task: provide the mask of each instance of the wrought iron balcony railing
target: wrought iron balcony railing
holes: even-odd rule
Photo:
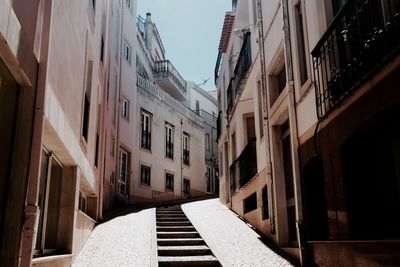
[[[243,90],[248,77],[250,67],[252,63],[251,48],[251,41],[250,37],[251,35],[249,31],[245,36],[241,50],[235,67],[234,74],[233,78],[231,78],[230,83],[227,90],[227,100],[228,104],[227,109],[228,116],[232,111],[237,102],[240,97]]]
[[[217,142],[221,134],[221,129],[222,125],[221,127],[222,122],[221,119],[222,121],[221,114],[222,116],[222,112],[220,111],[217,118]]]
[[[250,141],[244,149],[238,158],[239,179],[239,183],[240,187],[242,187],[252,178],[257,174],[257,164],[256,143],[256,138],[254,138],[250,140]]]
[[[173,159],[174,151],[174,146],[172,142],[166,142],[166,157],[169,158]]]
[[[316,101],[318,117],[321,121],[351,93],[396,55],[400,49],[400,1],[396,0],[348,0],[340,10],[312,52],[316,86]]]
[[[172,64],[169,60],[163,60],[161,61],[156,61],[154,64],[154,72],[157,80],[158,79],[165,79],[169,78],[174,81],[174,82],[178,87],[180,91],[185,92],[186,92],[186,82]]]
[[[189,165],[190,163],[190,152],[189,150],[185,150],[184,148],[183,153],[183,162],[185,165]]]
[[[151,147],[151,132],[143,130],[142,131],[141,144],[142,148],[149,149],[150,151]]]

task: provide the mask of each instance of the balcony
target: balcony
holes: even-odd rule
[[[400,53],[400,1],[394,0],[375,1],[369,0],[348,0],[340,10],[312,52],[316,87],[316,100],[318,119],[322,120],[327,117],[329,113],[337,107],[353,92],[391,60]]]
[[[241,187],[242,187],[252,178],[257,174],[257,164],[256,143],[256,138],[254,138],[250,140],[250,141],[244,149],[238,158],[239,181],[240,188]]]
[[[227,113],[229,116],[236,106],[237,102],[241,95],[249,75],[249,70],[252,63],[251,48],[251,41],[250,37],[251,35],[249,31],[245,36],[243,43],[235,68],[234,72],[234,76],[231,78],[230,83],[227,90],[227,100],[228,104],[227,109]]]
[[[158,61],[154,63],[154,70],[155,80],[158,85],[169,94],[173,97],[179,101],[186,101],[186,82],[172,64],[169,60],[164,60],[162,61]]]
[[[222,131],[221,127],[222,119],[221,117],[222,113],[220,110],[217,118],[217,142],[221,134],[221,129]]]
[[[239,157],[234,161],[230,167],[230,191],[232,196],[237,188],[237,180],[236,178],[239,174],[239,187],[241,188],[246,185],[246,183],[250,181],[257,173],[257,165],[256,142],[256,138],[252,138],[247,145],[243,150]]]

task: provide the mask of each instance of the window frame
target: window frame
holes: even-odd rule
[[[152,130],[152,113],[144,109],[141,109],[141,129],[140,136],[141,144],[141,148],[151,151],[152,139],[152,134],[151,136]],[[144,134],[146,134],[146,132],[149,136],[148,146],[146,148],[146,144],[144,141]],[[148,120],[148,125],[146,123],[146,117]],[[148,127],[147,132],[146,130],[146,126],[148,126],[147,129]]]
[[[183,164],[190,166],[190,135],[186,133],[183,133]],[[185,154],[186,152],[187,154],[187,155]]]
[[[125,40],[124,43],[123,56],[125,60],[129,63],[129,65],[131,64],[131,60],[132,48],[130,44],[129,44],[127,40]]]
[[[165,124],[165,157],[170,159],[174,159],[174,126],[171,124],[167,122]],[[171,149],[170,147],[170,153],[168,153],[168,147],[169,143],[172,147]]]
[[[122,98],[121,105],[121,116],[125,119],[129,121],[129,104],[130,104],[128,99],[127,98],[123,96]]]
[[[174,174],[171,172],[166,171],[165,174],[165,191],[168,192],[174,192]],[[173,179],[172,180],[172,181],[170,184],[168,181],[169,178]],[[168,186],[171,185],[171,188]]]
[[[123,148],[121,146],[119,153],[119,168],[118,187],[118,193],[121,195],[126,196],[128,191],[127,188],[129,173],[129,152]],[[121,178],[123,177],[122,174],[123,166],[122,155],[125,154],[126,161],[125,163],[124,174],[124,179]],[[125,186],[124,187],[124,192],[121,192],[121,185]]]
[[[140,166],[140,184],[144,186],[149,186],[150,188],[151,184],[151,167],[145,164],[141,163]],[[144,181],[143,178],[143,170],[144,170],[147,169],[148,171],[148,178],[147,176],[148,181]]]

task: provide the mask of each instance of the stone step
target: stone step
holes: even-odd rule
[[[164,215],[169,214],[173,215],[171,214],[180,215],[185,215],[185,213],[181,211],[158,211],[157,210],[156,215]]]
[[[159,222],[157,221],[156,225],[159,226],[192,226],[191,222],[187,220],[185,221],[181,221],[165,222]]]
[[[161,267],[177,267],[181,266],[190,267],[208,267],[221,266],[218,261],[214,256],[208,255],[206,256],[184,256],[180,257],[160,256],[158,257],[159,265]]]
[[[156,218],[187,218],[186,215],[182,214],[156,214]]]
[[[192,232],[158,232],[157,235],[158,238],[199,238],[200,236],[198,232],[194,231]]]
[[[185,216],[181,216],[183,217],[159,217],[157,218],[157,222],[165,222],[182,221],[188,221],[188,218]]]
[[[199,255],[197,256],[204,255],[211,255],[211,251],[207,246],[201,245],[203,246],[158,246],[158,255],[161,256],[194,256]]]
[[[205,243],[203,239],[201,238],[158,238],[157,240],[157,244],[160,246],[192,246],[205,245]]]
[[[192,226],[157,226],[157,232],[191,232],[196,231],[194,227]]]

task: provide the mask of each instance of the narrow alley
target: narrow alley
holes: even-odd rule
[[[219,266],[218,262],[223,266],[258,266],[263,267],[274,266],[293,266],[288,261],[274,252],[260,240],[260,236],[217,199],[211,199],[188,203],[181,206],[183,213],[178,206],[158,209],[154,208],[146,209],[115,218],[99,225],[95,228],[73,265],[77,267],[86,266],[159,266],[197,266]],[[166,226],[165,218],[174,218],[180,223],[179,227],[175,224]],[[172,253],[177,244],[173,242],[181,242],[178,246],[186,246],[186,252],[181,248],[177,251],[179,255]],[[188,251],[190,245],[195,246]],[[179,228],[173,231],[172,227]],[[169,257],[163,256],[169,254]],[[169,248],[170,252],[166,252]]]

